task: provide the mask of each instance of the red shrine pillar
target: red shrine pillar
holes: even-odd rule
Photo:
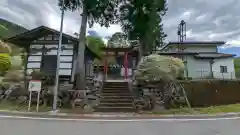
[[[104,67],[105,79],[107,79],[108,65],[107,59],[108,55],[108,53],[107,51],[105,56],[104,63]]]
[[[126,81],[128,78],[128,52],[125,52],[124,57],[124,74]]]

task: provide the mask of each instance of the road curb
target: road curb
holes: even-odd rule
[[[138,114],[130,113],[132,114],[125,113],[127,114],[118,113],[110,114],[106,113],[102,113],[84,114],[75,114],[61,113],[41,112],[38,113],[34,112],[29,112],[9,111],[1,111],[0,109],[0,115],[5,116],[12,116],[27,117],[31,117],[50,118],[71,119],[198,119],[217,118],[223,118],[236,117],[240,117],[240,112],[238,113],[228,113],[210,114],[206,114],[186,115],[163,115],[145,114]]]

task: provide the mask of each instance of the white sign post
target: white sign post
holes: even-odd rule
[[[29,80],[29,85],[28,89],[29,93],[29,101],[28,110],[29,112],[31,108],[32,96],[32,92],[37,92],[37,105],[36,110],[38,113],[39,105],[40,96],[41,88],[41,81],[39,80],[31,80],[30,82]]]

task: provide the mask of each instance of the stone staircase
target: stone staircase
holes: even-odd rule
[[[133,112],[134,110],[132,103],[133,101],[132,93],[130,91],[128,86],[128,82],[104,82],[103,87],[103,89],[101,93],[102,98],[100,101],[99,107],[98,107],[97,111],[102,112]]]

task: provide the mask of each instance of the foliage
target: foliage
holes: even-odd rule
[[[76,11],[74,10],[86,8],[87,12],[88,22],[90,27],[93,26],[94,23],[98,23],[102,26],[104,26],[108,27],[110,23],[115,23],[115,16],[117,12],[115,8],[116,7],[118,6],[119,2],[119,0],[64,0],[64,9],[67,10]],[[63,0],[59,0],[59,6],[61,7]]]
[[[87,44],[90,50],[97,54],[97,55],[101,57],[102,56],[102,52],[101,48],[105,46],[104,43],[104,41],[99,37],[87,36]]]
[[[107,63],[110,65],[112,65],[116,64],[116,58],[113,56],[109,56],[105,59],[107,59]],[[94,61],[94,65],[102,65],[100,66],[104,65],[104,59],[100,60],[96,59]]]
[[[23,61],[21,57],[22,56],[13,56],[11,57],[11,61],[12,65],[11,63],[11,69],[16,69],[14,70],[18,69],[21,69],[22,67]]]
[[[235,58],[234,60],[234,64],[235,70],[236,78],[240,78],[240,58]]]
[[[33,71],[30,76],[31,76],[31,79],[36,80],[41,80],[43,85],[49,85],[47,86],[51,85],[54,85],[54,78],[45,73],[40,71],[41,70],[33,70]]]
[[[24,78],[24,71],[22,70],[11,70],[7,71],[7,72],[4,76],[4,77],[3,81],[6,82],[19,82],[23,80]]]
[[[0,40],[0,53],[6,53],[10,55],[11,53],[12,55],[12,50],[10,46],[8,46],[10,45]]]
[[[165,14],[167,10],[166,5],[166,0],[139,0],[135,1],[129,0],[125,0],[125,2],[120,5],[120,13],[119,18],[118,18],[122,27],[124,31],[128,36],[130,40],[139,40],[141,45],[141,52],[145,54],[150,52],[157,47],[158,47],[162,44],[164,39],[166,36],[163,31],[162,18]]]
[[[23,32],[27,31],[27,29],[14,23],[0,18],[0,39],[7,38],[11,37]]]
[[[112,48],[123,47],[128,47],[130,46],[130,42],[127,40],[127,36],[123,33],[119,32],[115,32],[117,33],[114,33],[110,39],[108,41],[108,47],[114,47]]]
[[[2,73],[9,69],[11,66],[11,58],[9,54],[5,53],[0,53],[0,73]]]
[[[136,80],[145,81],[149,82],[154,81],[152,82],[162,81],[166,82],[175,80],[176,79],[180,76],[183,76],[184,65],[182,61],[180,59],[172,57],[161,56],[156,54],[154,54],[147,56],[143,57],[139,63],[135,76]]]

